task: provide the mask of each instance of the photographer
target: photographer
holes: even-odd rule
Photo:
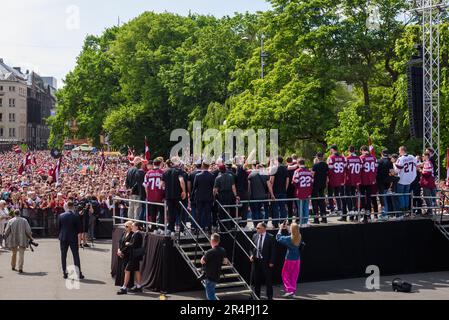
[[[291,297],[296,294],[297,282],[300,270],[300,248],[302,244],[302,238],[300,232],[298,223],[292,223],[290,226],[290,232],[288,232],[288,227],[285,221],[281,226],[278,233],[276,237],[277,242],[287,247],[287,250],[283,267],[282,272],[282,278],[285,290],[284,298]]]
[[[30,240],[33,241],[32,235],[31,228],[28,222],[25,218],[20,217],[20,211],[15,209],[14,214],[14,218],[8,221],[5,231],[6,246],[12,251],[11,266],[13,271],[16,271],[16,262],[17,252],[19,252],[19,273],[23,273],[24,257],[25,249],[29,244]]]
[[[81,229],[78,235],[78,243],[80,248],[89,247],[87,243],[87,234],[89,230],[89,215],[92,210],[91,205],[87,198],[81,193],[75,203],[75,211],[78,216],[81,225]]]

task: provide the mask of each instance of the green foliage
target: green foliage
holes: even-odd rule
[[[100,36],[88,36],[74,70],[67,75],[64,88],[57,93],[58,105],[56,116],[50,119],[52,145],[61,145],[64,138],[71,135],[69,123],[75,119],[79,128],[76,136],[92,138],[96,144],[101,133],[109,133],[112,143],[115,147],[134,146],[142,152],[144,135],[148,137],[152,154],[166,155],[172,144],[169,140],[171,130],[178,128],[191,128],[193,120],[203,120],[203,128],[279,129],[281,153],[285,154],[294,152],[309,157],[317,150],[325,151],[328,144],[338,144],[342,150],[352,144],[357,148],[367,143],[370,135],[377,151],[385,146],[394,152],[400,144],[405,144],[418,153],[422,147],[419,141],[410,139],[407,100],[406,66],[414,52],[414,45],[419,42],[419,26],[406,24],[398,18],[407,5],[407,0],[371,0],[370,3],[378,6],[380,15],[380,29],[367,28],[367,19],[370,13],[365,0],[271,0],[272,10],[255,14],[240,14],[219,19],[211,16],[191,15],[185,17],[168,13],[159,14],[146,12],[119,28],[108,29]],[[444,23],[441,32],[441,54],[442,68],[441,87],[442,147],[449,145],[449,127],[444,125],[449,119],[449,23]],[[260,46],[262,34],[266,53],[265,78],[261,79]]]

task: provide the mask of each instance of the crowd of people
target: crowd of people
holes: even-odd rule
[[[340,221],[359,221],[365,223],[376,220],[401,219],[407,214],[430,216],[437,207],[437,186],[435,176],[435,163],[433,150],[429,149],[421,155],[414,156],[407,153],[406,147],[401,146],[396,154],[391,154],[385,149],[379,159],[372,154],[368,146],[362,146],[358,151],[352,146],[340,153],[336,145],[329,147],[329,155],[326,160],[323,153],[318,152],[309,168],[305,159],[292,155],[286,159],[279,157],[267,164],[255,161],[243,162],[198,160],[193,166],[185,165],[177,156],[165,161],[161,156],[146,164],[138,156],[134,160],[134,166],[127,171],[126,186],[131,192],[131,199],[150,202],[148,207],[139,202],[129,203],[129,218],[144,220],[145,211],[155,233],[162,232],[163,225],[167,224],[168,233],[183,232],[187,222],[191,220],[192,229],[201,228],[212,234],[219,226],[223,231],[236,226],[230,221],[231,215],[241,228],[248,229],[248,219],[250,215],[255,227],[258,222],[271,223],[275,229],[286,220],[298,220],[301,227],[309,227],[309,212],[313,213],[313,224],[326,223],[330,213],[340,216]],[[161,204],[165,201],[167,208],[167,215]]]
[[[8,220],[12,218],[14,210],[19,210],[23,218],[27,219],[34,233],[47,236],[56,236],[58,232],[57,227],[57,217],[65,211],[65,205],[69,200],[73,201],[81,222],[82,230],[80,241],[80,246],[88,246],[88,240],[95,238],[94,231],[96,222],[102,217],[111,217],[114,205],[118,211],[122,205],[113,201],[113,197],[127,195],[127,190],[124,189],[124,178],[129,165],[127,157],[106,157],[106,168],[101,167],[102,160],[100,154],[65,152],[61,159],[60,169],[56,180],[53,172],[58,160],[52,157],[50,151],[39,151],[33,152],[33,164],[28,164],[21,173],[18,168],[23,163],[24,154],[17,154],[11,151],[1,154],[0,169],[0,232]]]

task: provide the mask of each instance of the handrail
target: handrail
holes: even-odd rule
[[[197,222],[191,215],[187,209],[181,201],[179,201],[179,203],[181,206],[185,211],[191,220],[191,222],[192,222],[196,225],[198,230],[200,230],[200,231],[206,238],[207,240],[208,238],[208,237],[204,231],[199,225]]]
[[[130,199],[118,197],[113,197],[112,200],[126,201],[129,202],[129,201],[144,204],[148,204],[161,206],[165,206],[165,204],[163,203],[157,202],[153,202],[140,200]]]
[[[118,216],[113,215],[115,216],[111,217],[114,219],[118,219],[127,220],[129,221],[142,223],[146,225],[150,225],[164,227],[166,226],[163,224],[155,223],[141,220],[124,217]],[[116,225],[123,225],[123,223],[120,223]]]
[[[233,222],[236,226],[239,231],[244,234],[244,235],[247,239],[257,251],[258,253],[259,251],[257,247],[252,240],[248,237],[246,233],[240,226],[232,217],[229,213],[222,205],[217,199],[216,202],[228,216],[228,217],[232,219]]]

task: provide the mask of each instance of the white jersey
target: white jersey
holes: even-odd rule
[[[417,175],[417,162],[416,158],[410,155],[404,155],[400,157],[399,158],[396,163],[396,167],[398,171],[398,174],[400,179],[398,183],[402,185],[410,185],[415,179]]]

